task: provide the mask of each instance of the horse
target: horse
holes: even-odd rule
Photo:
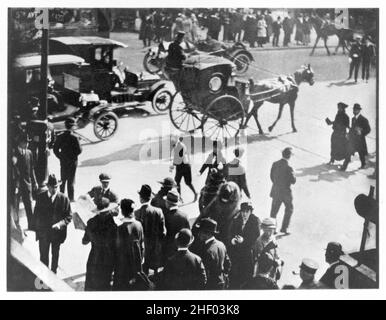
[[[264,134],[264,133],[258,120],[258,111],[265,101],[275,104],[279,104],[279,112],[277,118],[272,125],[268,128],[270,132],[272,131],[278,121],[281,117],[284,105],[289,104],[291,117],[291,123],[293,132],[297,132],[294,121],[294,113],[295,103],[298,95],[299,85],[303,82],[308,82],[311,87],[314,83],[314,73],[309,63],[308,65],[301,66],[301,68],[294,72],[293,76],[281,77],[277,79],[266,80],[260,81],[255,84],[251,78],[249,81],[250,98],[253,102],[253,106],[246,118],[244,125],[245,128],[252,115],[256,122],[260,134]],[[259,92],[270,90],[278,87],[278,94],[265,100],[261,100],[253,101],[253,95],[255,93],[257,97]]]
[[[330,55],[329,49],[327,45],[327,41],[329,36],[336,35],[339,40],[337,47],[335,49],[335,55],[341,46],[343,50],[343,54],[345,54],[345,49],[349,50],[347,43],[353,40],[354,33],[353,30],[349,29],[342,28],[342,29],[337,28],[335,24],[326,24],[324,20],[320,17],[316,15],[312,15],[310,18],[310,21],[314,28],[316,32],[317,36],[312,50],[310,55],[313,55],[315,49],[320,39],[322,38],[324,42],[324,45],[327,51],[327,54]]]

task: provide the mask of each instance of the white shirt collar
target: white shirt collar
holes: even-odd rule
[[[53,203],[54,201],[55,200],[58,193],[57,191],[54,195],[52,195],[49,193],[48,193],[50,198]]]
[[[189,249],[187,248],[178,248],[177,251],[186,251]]]
[[[141,208],[142,207],[150,205],[150,199],[149,201],[141,204]]]
[[[171,208],[170,206],[169,211],[178,210],[178,205],[172,207]]]
[[[213,236],[204,242],[206,243],[204,244],[207,244],[215,239],[215,237]]]
[[[356,114],[358,115],[354,115],[354,118],[357,119],[358,119],[358,118],[360,115],[360,113]]]

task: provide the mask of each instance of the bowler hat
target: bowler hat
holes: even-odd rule
[[[47,185],[48,186],[56,187],[57,186],[61,184],[61,181],[56,178],[55,174],[50,174],[48,178]]]
[[[179,195],[177,191],[172,189],[168,193],[164,198],[165,201],[172,205],[178,205],[179,201]]]
[[[138,193],[141,197],[145,199],[149,199],[151,197],[152,191],[150,186],[146,184],[144,184],[138,192]]]
[[[167,177],[162,180],[164,181],[159,181],[159,183],[165,187],[167,187],[172,188],[177,186],[173,178],[169,177]]]
[[[176,235],[175,238],[177,245],[183,247],[187,247],[191,245],[194,240],[194,238],[190,229],[186,228],[182,228]]]
[[[326,251],[332,254],[336,254],[339,255],[339,256],[344,254],[341,243],[335,242],[329,242],[327,246]]]
[[[216,234],[218,233],[217,226],[217,222],[214,220],[210,218],[203,218],[196,226],[198,227],[200,231],[205,231],[211,233]]]
[[[111,176],[110,175],[105,173],[101,173],[99,176],[99,180],[102,182],[106,182],[111,180]]]
[[[302,260],[302,263],[299,268],[307,273],[314,275],[318,269],[319,267],[319,265],[314,260],[305,258],[307,259],[305,259]]]
[[[354,110],[361,110],[362,109],[360,105],[361,104],[355,103],[353,107]]]

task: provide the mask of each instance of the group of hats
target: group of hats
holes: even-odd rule
[[[346,108],[349,106],[346,103],[340,102],[338,103],[338,107]],[[353,107],[354,110],[360,110],[362,109],[360,105],[361,104],[355,103]]]

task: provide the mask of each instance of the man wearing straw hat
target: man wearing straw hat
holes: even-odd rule
[[[61,182],[57,180],[55,174],[49,175],[47,184],[48,190],[38,195],[36,202],[34,213],[35,222],[36,238],[39,243],[40,258],[41,262],[48,266],[49,264],[49,250],[51,246],[52,255],[51,264],[51,270],[56,273],[58,266],[60,246],[65,241],[67,234],[67,226],[72,220],[70,201],[68,197],[57,190]]]

